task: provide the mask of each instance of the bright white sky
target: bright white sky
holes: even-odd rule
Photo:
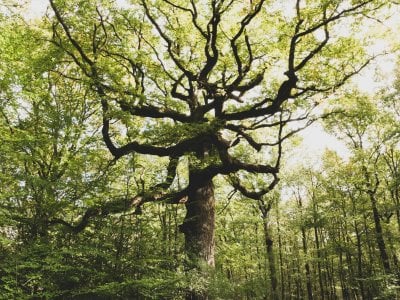
[[[320,157],[326,148],[337,151],[342,157],[348,157],[348,152],[345,146],[334,137],[327,134],[319,124],[314,124],[300,134],[303,138],[303,142],[298,151],[299,157],[308,156]],[[371,93],[385,86],[390,86],[388,79],[393,78],[395,55],[389,55],[384,57],[380,57],[359,75],[354,81],[363,91]],[[365,28],[368,31],[376,31],[384,37],[387,35],[392,35],[394,39],[387,39],[378,42],[371,48],[373,52],[379,52],[383,50],[391,48],[390,41],[397,40],[396,33],[400,32],[400,10],[397,6],[395,11],[391,11],[392,16],[382,24],[371,20],[372,27]],[[29,5],[27,6],[26,17],[31,18],[43,15],[48,4],[48,0],[28,0]],[[123,4],[127,0],[117,0]],[[294,153],[295,157],[298,155]]]
[[[46,0],[32,0],[26,2],[30,4],[27,6],[26,15],[29,18],[34,18],[38,16],[44,15],[47,5],[48,7],[49,2]]]

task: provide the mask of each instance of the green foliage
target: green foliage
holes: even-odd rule
[[[13,245],[12,251],[2,252],[0,278],[2,284],[0,289],[3,299],[11,298],[26,299],[36,298],[55,299],[132,299],[179,299],[188,280],[178,268],[181,257],[178,250],[168,256],[165,251],[172,245],[161,243],[164,230],[170,230],[157,225],[159,214],[155,212],[145,218],[129,216],[110,219],[100,222],[83,234],[78,236],[55,231],[45,240],[37,240],[25,245]],[[134,228],[128,225],[132,222],[137,224]],[[166,211],[161,213],[173,213]]]
[[[349,33],[343,33],[339,20],[328,24],[333,36],[322,50],[314,52],[325,37],[320,23],[346,5],[362,1],[304,1],[300,15],[280,6],[282,1],[269,1],[236,41],[237,53],[232,50],[232,39],[259,1],[216,1],[224,10],[215,43],[219,58],[204,82],[195,81],[208,58],[205,38],[212,10],[208,1],[197,1],[199,15],[194,25],[190,1],[149,1],[149,8],[173,42],[166,52],[166,43],[145,15],[142,1],[132,1],[123,9],[118,1],[65,1],[56,1],[75,41],[87,57],[66,37],[61,25],[49,16],[33,24],[19,19],[1,17],[0,50],[0,299],[184,299],[188,292],[207,294],[213,299],[273,299],[273,277],[279,278],[276,292],[283,299],[305,299],[309,283],[315,298],[337,298],[394,299],[399,293],[397,266],[399,253],[398,229],[400,225],[398,92],[374,98],[351,90],[335,101],[334,108],[344,112],[326,120],[326,127],[351,145],[351,157],[346,161],[334,153],[325,153],[321,172],[304,167],[284,177],[278,193],[262,198],[268,206],[267,218],[259,211],[262,203],[237,195],[221,177],[213,180],[217,187],[216,262],[215,269],[203,266],[191,270],[185,256],[184,237],[179,228],[184,218],[184,204],[146,203],[136,210],[130,206],[135,195],[146,196],[168,176],[168,159],[138,153],[113,161],[102,140],[103,118],[112,118],[110,136],[117,146],[132,142],[168,148],[184,141],[200,144],[211,137],[227,138],[227,144],[209,148],[205,159],[191,150],[181,156],[170,190],[187,186],[190,171],[222,165],[219,151],[226,146],[226,153],[245,163],[268,163],[276,159],[278,150],[267,147],[258,152],[250,147],[249,140],[267,145],[278,133],[279,119],[310,112],[316,104],[314,100],[329,94],[364,63],[367,55],[366,42],[351,35],[358,27],[361,17],[349,17]],[[242,87],[261,74],[262,82],[237,98],[235,89],[224,104],[224,114],[264,109],[274,101],[286,77],[290,47],[297,26],[298,34],[318,25],[320,29],[297,40],[293,63],[298,65],[307,55],[316,54],[305,66],[297,71],[298,81],[276,114],[229,121],[218,116],[217,109],[200,109],[216,100],[248,63],[250,68],[240,83]],[[243,187],[259,191],[271,181],[272,174],[261,175],[243,171],[236,173]],[[389,258],[390,272],[383,268],[374,219],[375,209],[378,213]],[[185,95],[190,87],[203,107],[179,100],[171,91],[176,83],[176,92]],[[89,208],[101,210],[80,233],[73,232]],[[228,122],[246,132],[260,125],[260,130],[248,135],[224,128]],[[370,1],[360,15],[368,13],[381,1]],[[197,75],[191,81],[181,75],[183,68]],[[159,114],[180,113],[181,122]],[[156,117],[141,116],[146,109],[154,109]],[[101,115],[105,97],[111,109]],[[313,97],[319,90],[325,93],[318,98]],[[293,129],[285,127],[283,135]],[[214,88],[216,93],[206,96]]]

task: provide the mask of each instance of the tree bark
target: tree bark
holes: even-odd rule
[[[372,209],[375,228],[375,231],[376,239],[380,255],[381,260],[386,274],[390,274],[391,270],[389,262],[389,258],[387,252],[385,242],[383,236],[383,232],[381,224],[379,212],[377,206],[376,199],[374,194],[370,193],[370,197]]]
[[[364,175],[365,181],[367,184],[368,189],[367,193],[369,197],[371,205],[373,216],[375,228],[375,235],[377,244],[379,251],[380,256],[383,267],[386,274],[390,274],[391,270],[389,261],[389,257],[387,253],[385,242],[383,236],[383,232],[380,218],[380,214],[378,210],[377,203],[376,194],[380,183],[377,175],[375,173],[375,178],[376,178],[374,183],[372,183],[371,176],[368,172],[366,166],[363,166]]]
[[[188,200],[186,203],[186,215],[183,223],[180,227],[181,232],[184,233],[185,241],[185,250],[189,260],[188,267],[192,269],[197,269],[202,276],[207,276],[207,269],[215,267],[215,261],[214,257],[215,251],[215,239],[214,235],[215,221],[215,208],[214,187],[212,181],[208,181],[198,185],[189,194]],[[186,297],[189,300],[204,300],[209,299],[206,289],[201,291],[193,290],[189,291]]]
[[[275,300],[279,299],[277,291],[277,288],[278,284],[277,275],[275,263],[275,256],[273,248],[273,242],[269,226],[268,225],[268,221],[267,219],[263,219],[264,231],[265,241],[267,254],[268,264],[269,268],[271,285],[272,289],[271,298]]]
[[[306,280],[307,294],[308,300],[313,300],[313,293],[311,277],[311,270],[310,265],[308,259],[308,248],[307,244],[306,231],[304,226],[302,224],[301,229],[302,242],[303,252],[305,256],[305,262],[304,269],[305,267]],[[303,208],[303,205],[301,197],[301,196],[299,195],[297,201],[298,199],[298,206],[301,212]]]
[[[281,299],[284,299],[285,297],[285,291],[284,272],[283,254],[282,251],[283,253],[282,247],[283,249],[282,240],[280,229],[280,220],[279,209],[277,209],[277,222],[278,242],[279,255],[280,273],[280,286],[281,294],[280,292]]]
[[[354,221],[354,225],[357,243],[357,266],[358,276],[360,280],[358,280],[358,282],[362,299],[366,299],[366,297],[364,285],[364,280],[363,282],[364,277],[362,255],[363,257],[362,249],[361,236],[359,230],[358,225],[356,221]]]
[[[303,251],[305,255],[305,259],[306,261],[304,266],[306,275],[306,280],[307,294],[308,300],[313,300],[313,293],[311,277],[311,272],[310,265],[308,261],[308,250],[306,237],[306,233],[304,227],[302,227],[301,231],[302,235],[302,239]]]
[[[209,266],[215,267],[214,252],[214,247],[215,243],[214,239],[215,217],[215,207],[214,188],[213,183],[210,181],[190,193],[186,205],[186,215],[181,229],[185,236],[185,249],[190,259],[194,261],[198,260],[203,261]]]
[[[314,197],[314,195],[312,200],[313,212],[313,217],[314,227],[313,225],[314,232],[315,246],[317,257],[317,263],[318,279],[320,291],[320,299],[323,300],[325,299],[325,291],[322,279],[321,254],[320,244],[319,239],[317,221],[318,221],[316,217],[318,213],[317,208]]]

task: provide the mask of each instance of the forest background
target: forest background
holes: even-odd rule
[[[32,13],[33,4],[8,1],[0,3],[0,244],[0,299],[396,299],[400,293],[399,249],[400,243],[400,116],[398,58],[399,9],[397,1],[377,0],[262,1],[193,0],[71,1],[55,0],[46,2],[41,13]],[[338,149],[320,149],[329,133]]]

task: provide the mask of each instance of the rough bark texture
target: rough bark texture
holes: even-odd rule
[[[215,267],[215,241],[214,237],[215,219],[215,208],[214,187],[212,181],[207,181],[194,190],[190,192],[186,206],[186,215],[183,223],[180,228],[185,237],[185,247],[186,253],[189,259],[189,263],[192,268],[197,268],[200,272],[204,271],[204,267]],[[195,300],[204,300],[209,299],[207,292],[190,291],[186,297],[186,299]]]
[[[215,216],[215,207],[214,188],[212,182],[210,181],[190,193],[186,205],[187,212],[183,223],[181,229],[185,236],[185,245],[186,251],[190,259],[194,261],[200,260],[206,262],[208,266],[215,266],[214,253],[214,247],[215,243],[214,238]]]

